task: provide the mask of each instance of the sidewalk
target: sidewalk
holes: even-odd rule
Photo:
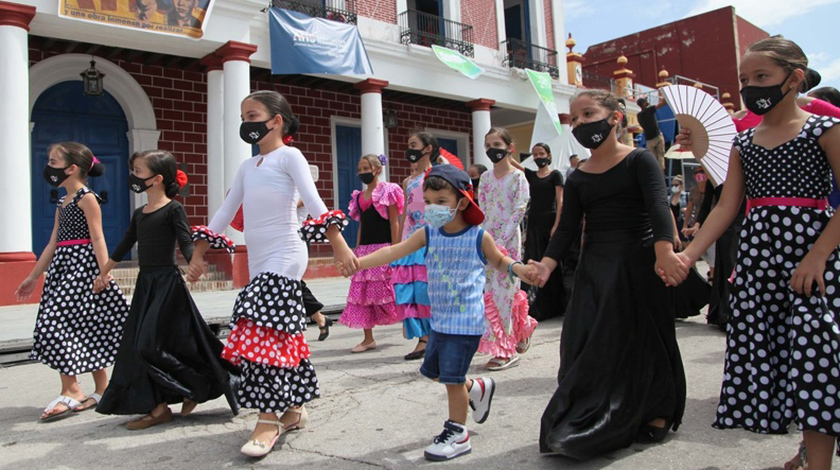
[[[0,307],[0,351],[5,347],[30,344],[37,314],[38,303],[15,306]],[[218,323],[226,325],[230,317],[233,305],[239,289],[234,290],[194,293],[193,297],[203,316],[210,323]],[[314,294],[325,306],[324,311],[334,313],[339,312],[343,309],[351,280],[340,277],[336,278],[324,278],[307,281],[307,285]]]
[[[489,419],[481,426],[468,419],[473,453],[448,463],[426,463],[422,451],[440,431],[446,415],[445,388],[419,377],[419,361],[405,362],[402,357],[414,346],[402,338],[399,324],[375,329],[378,349],[357,355],[348,350],[362,339],[362,332],[334,324],[330,338],[318,343],[316,327],[307,331],[323,397],[307,405],[310,421],[307,429],[285,435],[267,458],[256,462],[240,455],[238,449],[245,441],[257,418],[252,410],[233,418],[222,399],[200,405],[193,415],[146,431],[129,432],[122,426],[130,417],[100,415],[89,411],[54,423],[38,424],[38,413],[55,397],[59,386],[57,373],[38,363],[0,369],[0,469],[164,469],[197,470],[252,468],[349,470],[362,469],[454,468],[474,470],[562,469],[567,470],[713,470],[778,469],[796,450],[801,435],[763,436],[739,430],[722,431],[711,428],[719,393],[725,341],[723,333],[704,324],[702,316],[675,323],[688,379],[688,401],[683,425],[661,445],[636,446],[585,462],[538,454],[539,419],[555,387],[562,318],[542,322],[536,331],[533,345],[518,367],[491,374],[480,368],[488,358],[476,356],[469,376],[492,375],[499,383]],[[218,298],[202,297],[202,309],[220,314],[230,309],[232,294],[218,294]],[[313,290],[325,300],[331,291],[328,286],[313,282]],[[81,386],[90,393],[92,381],[84,375]]]

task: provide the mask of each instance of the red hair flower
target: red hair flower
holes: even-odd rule
[[[283,137],[283,143],[286,145],[291,145],[294,141],[294,137],[293,139],[292,135],[285,135],[287,136]]]
[[[180,188],[182,188],[187,184],[188,180],[186,173],[181,170],[177,170],[176,175],[176,181],[178,184]]]

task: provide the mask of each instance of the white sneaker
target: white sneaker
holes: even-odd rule
[[[444,424],[444,430],[440,435],[436,436],[432,444],[426,448],[424,455],[427,460],[436,461],[446,461],[467,454],[471,452],[471,446],[468,432],[466,427],[448,419]]]
[[[495,381],[491,378],[478,378],[473,379],[472,386],[469,390],[470,406],[473,411],[473,417],[475,421],[480,424],[486,421],[490,411],[491,402],[495,391]]]

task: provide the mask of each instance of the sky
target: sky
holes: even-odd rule
[[[618,0],[564,0],[565,25],[566,33],[572,33],[577,43],[575,50],[583,54],[588,46],[730,5],[735,7],[736,14],[773,35],[780,34],[798,44],[808,56],[810,67],[821,73],[823,79],[819,86],[831,86],[840,89],[840,39],[836,34],[840,24],[840,0],[650,0],[646,2],[630,2]]]

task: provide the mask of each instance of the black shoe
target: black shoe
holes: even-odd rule
[[[414,360],[423,358],[425,354],[425,347],[424,349],[416,351],[414,351],[404,356],[405,361],[406,360]],[[427,341],[422,339],[421,338],[418,342],[418,346],[420,343],[427,343]]]
[[[645,444],[649,444],[662,442],[667,435],[673,424],[672,422],[666,422],[664,427],[660,428],[649,424],[642,425],[637,432],[635,439],[635,443]]]
[[[333,322],[329,317],[325,316],[325,323],[323,327],[319,327],[320,333],[319,338],[318,336],[318,341],[323,341],[329,337],[330,332],[330,328]]]

